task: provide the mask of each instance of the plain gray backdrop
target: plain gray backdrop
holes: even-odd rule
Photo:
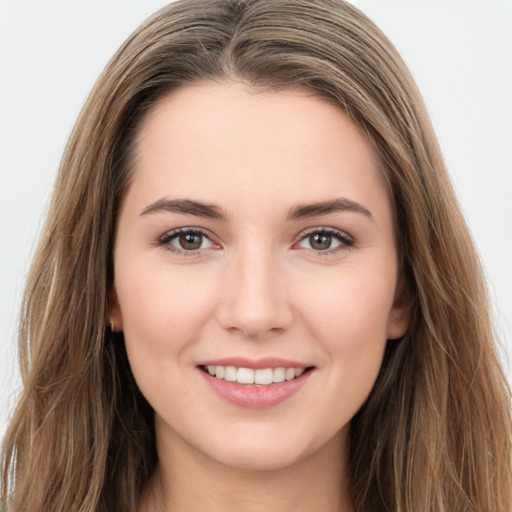
[[[0,437],[5,428],[20,382],[16,366],[15,329],[24,280],[48,203],[52,185],[65,143],[83,103],[97,77],[112,54],[145,17],[168,2],[158,0],[0,0],[0,341]],[[487,272],[498,330],[502,338],[504,359],[510,377],[512,373],[508,358],[512,353],[512,157],[512,0],[353,0],[354,4],[372,18],[396,45],[412,71],[426,100],[458,195]]]

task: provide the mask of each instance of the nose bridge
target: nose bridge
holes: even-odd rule
[[[261,247],[245,245],[234,253],[227,269],[229,274],[224,291],[224,301],[222,301],[221,322],[223,327],[233,332],[241,333],[250,338],[258,338],[265,337],[287,328],[291,320],[291,313],[286,292],[284,273],[278,255],[268,247]]]

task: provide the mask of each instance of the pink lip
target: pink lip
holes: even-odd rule
[[[314,370],[311,370],[306,372],[299,377],[289,381],[262,386],[240,384],[236,382],[231,382],[213,377],[203,370],[198,368],[199,372],[213,391],[220,397],[235,406],[254,409],[263,409],[272,407],[277,405],[291,397],[301,389],[307,382]],[[271,366],[264,366],[265,369]]]
[[[216,365],[223,366],[233,366],[239,368],[259,369],[285,367],[283,368],[306,368],[312,365],[308,365],[294,361],[271,357],[268,357],[255,360],[242,357],[229,357],[231,358],[226,358],[204,361],[198,364],[201,366]]]

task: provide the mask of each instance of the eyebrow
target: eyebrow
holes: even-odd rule
[[[334,200],[304,205],[298,205],[291,209],[288,215],[288,220],[296,220],[329,214],[339,212],[353,212],[362,214],[374,221],[374,218],[370,211],[362,205],[346,198],[338,198]]]
[[[201,217],[217,220],[227,221],[228,217],[219,206],[188,199],[172,199],[162,198],[144,208],[140,215],[147,215],[155,213],[166,212],[176,213]],[[362,214],[374,221],[374,218],[370,211],[360,204],[346,198],[338,198],[334,200],[295,206],[289,212],[287,216],[288,220],[297,220],[339,212],[353,212]]]
[[[164,198],[162,198],[144,208],[140,215],[145,215],[162,212],[167,212],[184,214],[207,218],[211,219],[227,221],[227,215],[218,207],[214,205],[202,203],[197,201],[185,199],[177,199],[171,200]]]

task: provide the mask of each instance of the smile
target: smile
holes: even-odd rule
[[[217,379],[248,385],[266,386],[277,383],[294,380],[302,375],[308,368],[286,368],[282,367],[272,368],[254,369],[242,367],[213,365],[208,365],[201,368]]]
[[[271,408],[289,399],[302,389],[310,379],[315,370],[314,366],[301,366],[299,362],[293,366],[280,366],[280,364],[290,365],[289,361],[268,358],[257,362],[245,360],[241,358],[232,358],[228,361],[223,361],[225,365],[213,364],[202,364],[197,367],[205,382],[214,393],[227,402],[238,407],[257,409]],[[250,368],[246,366],[256,366],[256,368]]]

